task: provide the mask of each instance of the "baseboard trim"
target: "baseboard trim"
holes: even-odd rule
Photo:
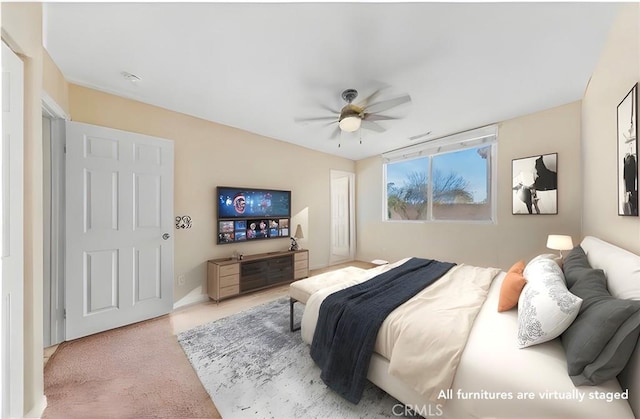
[[[45,395],[42,395],[41,399],[36,404],[24,417],[27,418],[41,418],[47,406],[47,399]]]
[[[182,307],[198,303],[205,302],[209,300],[208,294],[201,294],[199,295],[188,295],[178,301],[174,303],[173,308],[175,310]]]

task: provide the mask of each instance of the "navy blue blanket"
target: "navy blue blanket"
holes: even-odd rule
[[[379,329],[387,316],[397,307],[410,299],[427,286],[433,283],[456,264],[426,259],[412,258],[401,265],[362,283],[328,295],[321,305],[311,347],[311,357],[322,370],[321,377],[326,385],[353,403],[358,403],[363,393],[368,368]]]

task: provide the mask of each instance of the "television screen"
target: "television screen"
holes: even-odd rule
[[[218,187],[217,194],[218,219],[224,219],[262,217],[290,217],[290,205],[291,191],[286,191],[242,188]]]
[[[289,237],[289,224],[291,212],[291,191],[246,188],[218,187],[217,192],[218,244],[225,244],[242,241],[250,241],[258,239],[285,238]]]

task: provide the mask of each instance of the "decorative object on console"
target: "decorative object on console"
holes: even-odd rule
[[[638,84],[636,84],[617,107],[617,134],[618,164],[618,215],[625,216],[638,216],[638,166],[637,157],[638,149],[637,136],[638,138],[637,113]]]
[[[546,247],[550,249],[559,251],[560,258],[564,257],[562,256],[562,250],[570,250],[574,247],[571,236],[565,235],[548,235]]]
[[[294,235],[291,239],[291,244],[289,249],[290,251],[301,250],[301,248],[297,241],[300,239],[304,238],[303,232],[300,224],[298,224]]]
[[[512,214],[558,214],[557,177],[557,153],[551,153],[552,154],[539,155],[531,157],[516,159],[512,160],[512,187],[513,191]]]
[[[175,220],[177,224],[175,224],[177,229],[188,229],[192,227],[192,221],[190,216],[186,215],[184,216],[176,216]]]

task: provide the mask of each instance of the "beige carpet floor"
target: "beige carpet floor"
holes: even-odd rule
[[[288,295],[289,284],[284,285],[244,295],[218,303],[210,301],[181,308],[166,316],[60,344],[47,361],[44,373],[45,394],[48,406],[42,418],[53,419],[148,419],[152,418],[191,419],[203,418],[216,419],[221,417],[177,341],[176,334],[200,325]],[[355,261],[312,271],[313,275],[347,266],[356,266],[366,269],[374,266],[367,262]]]
[[[220,418],[219,414],[195,373],[173,333],[169,315],[156,319],[112,330],[61,344],[45,366],[45,389],[48,405],[42,418],[60,419],[91,418],[97,419],[106,418],[130,419],[155,418]]]

